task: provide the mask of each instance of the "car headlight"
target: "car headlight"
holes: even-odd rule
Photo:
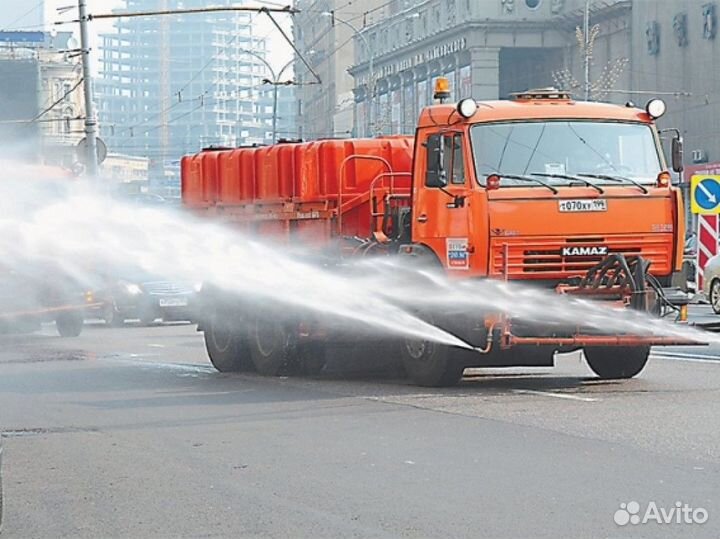
[[[126,290],[129,294],[134,295],[138,295],[142,293],[142,289],[136,284],[127,284],[126,286]]]

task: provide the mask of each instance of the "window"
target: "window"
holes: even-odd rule
[[[465,172],[463,150],[463,135],[458,133],[430,135],[426,141],[427,155],[426,178],[426,187],[442,187],[448,185],[465,185]]]
[[[463,152],[462,141],[462,135],[456,134],[453,138],[452,163],[452,171],[451,182],[452,184],[461,185],[465,184],[465,172]],[[450,139],[450,137],[446,137],[446,141]]]
[[[478,124],[471,128],[471,139],[478,179],[483,184],[487,175],[501,174],[541,177],[556,185],[568,185],[568,176],[583,178],[599,176],[591,181],[606,184],[618,183],[613,177],[623,176],[645,184],[655,183],[662,166],[652,129],[648,124],[573,120],[518,122]],[[502,178],[504,185],[533,185],[526,182]]]

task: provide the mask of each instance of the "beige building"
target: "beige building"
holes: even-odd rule
[[[149,164],[149,159],[145,157],[117,154],[110,153],[102,164],[101,169],[103,176],[114,182],[121,183],[147,182],[148,178]]]
[[[83,136],[85,110],[82,83],[82,70],[77,58],[69,58],[67,54],[60,53],[56,50],[41,50],[39,54],[39,61],[42,90],[40,94],[40,101],[42,105],[49,103],[41,112],[54,105],[40,120],[41,130],[41,143],[43,159],[46,164],[59,165],[71,168],[77,161],[76,147]]]
[[[79,59],[63,51],[73,46],[70,33],[52,34],[41,32],[0,32],[0,73],[4,75],[0,79],[0,137],[3,141],[3,148],[9,149],[10,156],[44,164],[72,168],[77,161],[75,148],[82,137],[84,106],[81,83],[82,77]]]
[[[297,87],[297,129],[299,138],[310,139],[351,136],[353,130],[355,109],[354,104],[354,80],[347,70],[354,62],[356,42],[353,38],[355,33],[385,14],[378,8],[388,0],[364,0],[360,2],[349,2],[345,0],[296,0],[294,6],[301,11],[294,19],[294,43],[320,79],[320,84],[314,84],[315,79],[306,66],[298,59],[294,66],[296,80],[302,84]]]

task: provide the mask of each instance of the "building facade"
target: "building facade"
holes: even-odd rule
[[[583,36],[576,36],[577,28],[583,28],[585,0],[428,0],[410,3],[399,0],[387,6],[377,22],[362,30],[367,41],[372,44],[373,68],[371,77],[368,51],[358,47],[351,72],[355,78],[356,133],[412,133],[420,108],[431,102],[434,79],[444,75],[451,80],[454,100],[469,96],[482,100],[508,97],[509,93],[553,85],[569,91],[582,100],[585,96]],[[688,164],[720,161],[720,108],[715,64],[720,62],[720,40],[717,36],[720,2],[707,0],[590,0],[590,99],[619,103],[633,102],[640,105],[656,95],[668,100],[668,113],[660,122],[660,128],[678,128],[685,138]]]
[[[84,102],[81,85],[82,75],[79,60],[64,52],[71,37],[70,33],[51,34],[42,32],[0,32],[0,73],[4,74],[0,80],[0,134],[7,157],[24,159],[36,163],[73,168],[78,161],[76,148],[83,135]]]
[[[352,135],[355,112],[353,91],[354,81],[347,68],[354,63],[356,48],[362,46],[353,39],[355,32],[383,16],[383,11],[378,9],[386,0],[364,0],[360,2],[348,2],[344,0],[296,0],[293,6],[301,11],[294,18],[293,32],[295,45],[320,79],[319,83],[301,60],[297,58],[294,66],[295,78],[300,84],[296,89],[297,103],[296,118],[298,137],[305,139],[347,137]]]
[[[100,80],[97,85],[101,131],[111,152],[147,157],[150,161],[151,182],[167,183],[166,170],[177,170],[175,164],[182,155],[210,146],[232,147],[245,144],[270,143],[271,115],[268,111],[267,93],[262,80],[268,76],[264,62],[268,53],[265,36],[258,35],[253,22],[257,14],[247,12],[221,13],[118,19],[113,32],[102,36]],[[126,0],[126,10],[194,8],[207,7],[205,0]],[[236,0],[218,0],[214,5],[238,5]]]
[[[354,65],[350,72],[355,76],[354,96],[357,116],[356,132],[362,136],[383,133],[412,133],[421,108],[431,103],[435,80],[440,76],[450,79],[454,99],[470,96],[480,100],[508,97],[511,93],[533,88],[552,86],[569,86],[573,91],[584,90],[583,70],[584,56],[577,39],[576,28],[582,26],[585,2],[581,0],[430,0],[414,3],[398,1],[387,5],[385,16],[363,30],[364,40],[374,45],[369,49],[357,49]],[[591,3],[592,25],[598,25],[591,53],[591,92],[594,97],[606,98],[615,85],[628,85],[626,67],[631,51],[631,1],[600,0]]]
[[[132,183],[138,185],[143,185],[148,181],[149,163],[148,158],[117,154],[109,154],[101,166],[101,172],[103,176],[114,182],[121,183]]]

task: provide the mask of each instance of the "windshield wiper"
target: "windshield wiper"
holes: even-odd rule
[[[549,178],[563,179],[571,181],[575,181],[580,182],[584,184],[597,190],[600,194],[604,194],[605,191],[598,185],[580,176],[576,176],[563,174],[535,173],[531,173],[532,176],[537,176]]]
[[[609,181],[614,181],[619,183],[623,183],[623,182],[631,184],[637,187],[642,190],[644,194],[648,194],[649,190],[645,186],[638,182],[630,178],[621,176],[616,176],[597,174],[581,174],[577,176],[586,177],[597,179],[601,179]]]
[[[495,173],[491,174],[486,174],[485,177],[493,176],[498,176],[502,178],[513,180],[531,182],[539,184],[546,188],[550,190],[555,194],[558,194],[559,192],[556,188],[549,184],[537,178],[530,176],[520,175],[504,174]]]

